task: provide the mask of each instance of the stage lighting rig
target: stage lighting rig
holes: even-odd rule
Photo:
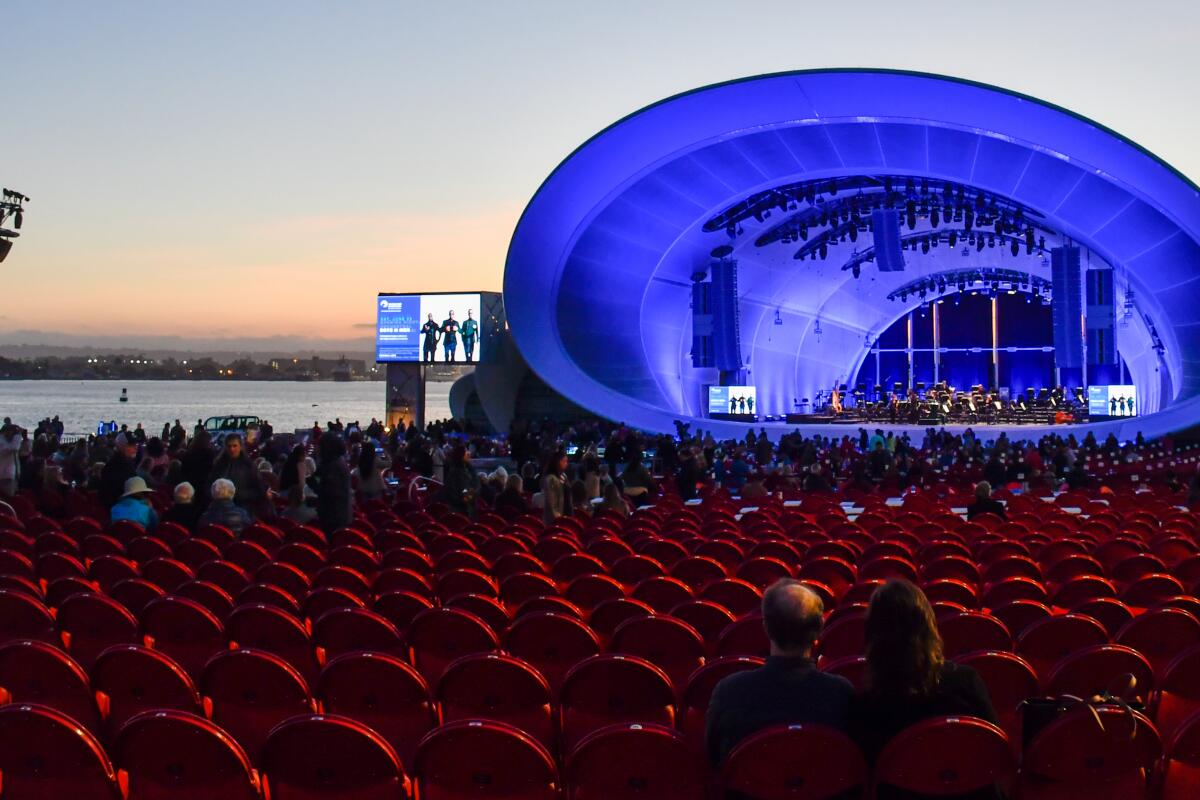
[[[24,205],[30,199],[21,193],[4,188],[0,197],[0,263],[4,260],[12,247],[12,239],[19,237],[18,230],[22,228],[24,219]],[[11,218],[12,230],[4,227]]]

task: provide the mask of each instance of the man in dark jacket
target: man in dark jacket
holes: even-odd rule
[[[122,498],[126,481],[136,475],[136,465],[137,445],[127,434],[121,433],[116,437],[114,450],[102,469],[100,480],[99,491],[101,504],[109,509]]]
[[[991,498],[992,488],[990,483],[986,481],[980,481],[977,485],[975,490],[976,500],[967,508],[967,517],[969,521],[984,513],[994,513],[1002,519],[1006,519],[1005,508],[1004,504]]]
[[[762,600],[763,619],[770,645],[770,653],[763,667],[734,674],[720,681],[714,689],[706,717],[706,750],[711,763],[716,769],[735,746],[745,738],[762,729],[781,724],[815,723],[845,731],[848,725],[849,708],[853,690],[848,679],[816,670],[813,648],[823,626],[823,604],[819,596],[795,579],[781,579],[767,589]]]
[[[260,504],[265,494],[254,464],[245,452],[242,439],[239,434],[229,434],[224,441],[224,448],[220,456],[216,459],[209,477],[209,486],[218,479],[229,479],[236,488],[235,503],[253,514],[261,512]]]
[[[319,446],[320,462],[317,469],[318,489],[317,515],[322,528],[329,534],[348,525],[352,518],[353,496],[350,471],[344,457],[346,450],[345,445],[340,435],[336,433],[327,433],[321,439]]]

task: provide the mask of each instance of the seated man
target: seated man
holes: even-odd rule
[[[976,500],[967,508],[967,519],[971,520],[982,513],[992,513],[1006,520],[1005,504],[991,498],[992,488],[990,483],[986,481],[980,481],[976,486],[975,493]]]
[[[816,723],[844,731],[847,727],[852,685],[844,678],[816,670],[813,649],[823,626],[823,604],[819,596],[795,579],[781,579],[767,589],[762,600],[763,621],[770,644],[770,653],[763,667],[731,675],[718,683],[712,695],[706,718],[706,751],[713,766],[717,767],[741,740],[762,729],[779,724]]]

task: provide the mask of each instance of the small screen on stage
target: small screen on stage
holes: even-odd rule
[[[1094,417],[1127,417],[1136,416],[1138,412],[1138,405],[1136,395],[1136,387],[1132,385],[1102,385],[1088,387],[1088,400],[1089,416]]]
[[[484,359],[481,325],[481,296],[477,293],[464,294],[379,295],[377,300],[376,362],[418,362],[424,360],[466,362],[478,362]]]
[[[754,414],[756,401],[756,391],[754,386],[709,386],[708,410],[709,414]]]

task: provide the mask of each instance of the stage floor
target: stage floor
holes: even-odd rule
[[[782,422],[733,423],[716,420],[706,420],[693,426],[713,433],[718,439],[743,438],[748,430],[766,430],[770,439],[775,440],[788,433],[797,432],[806,437],[819,436],[833,438],[845,436],[857,436],[860,427],[872,432],[880,430],[898,435],[907,433],[912,440],[918,441],[930,427],[960,435],[969,429],[983,442],[993,441],[1003,434],[1010,440],[1035,440],[1047,435],[1067,436],[1072,434],[1080,440],[1089,432],[1102,441],[1111,432],[1122,442],[1132,440],[1140,429],[1140,418],[1126,418],[1096,422],[1064,424],[980,424],[972,425],[958,423],[934,426],[894,423],[860,421],[789,424]]]

